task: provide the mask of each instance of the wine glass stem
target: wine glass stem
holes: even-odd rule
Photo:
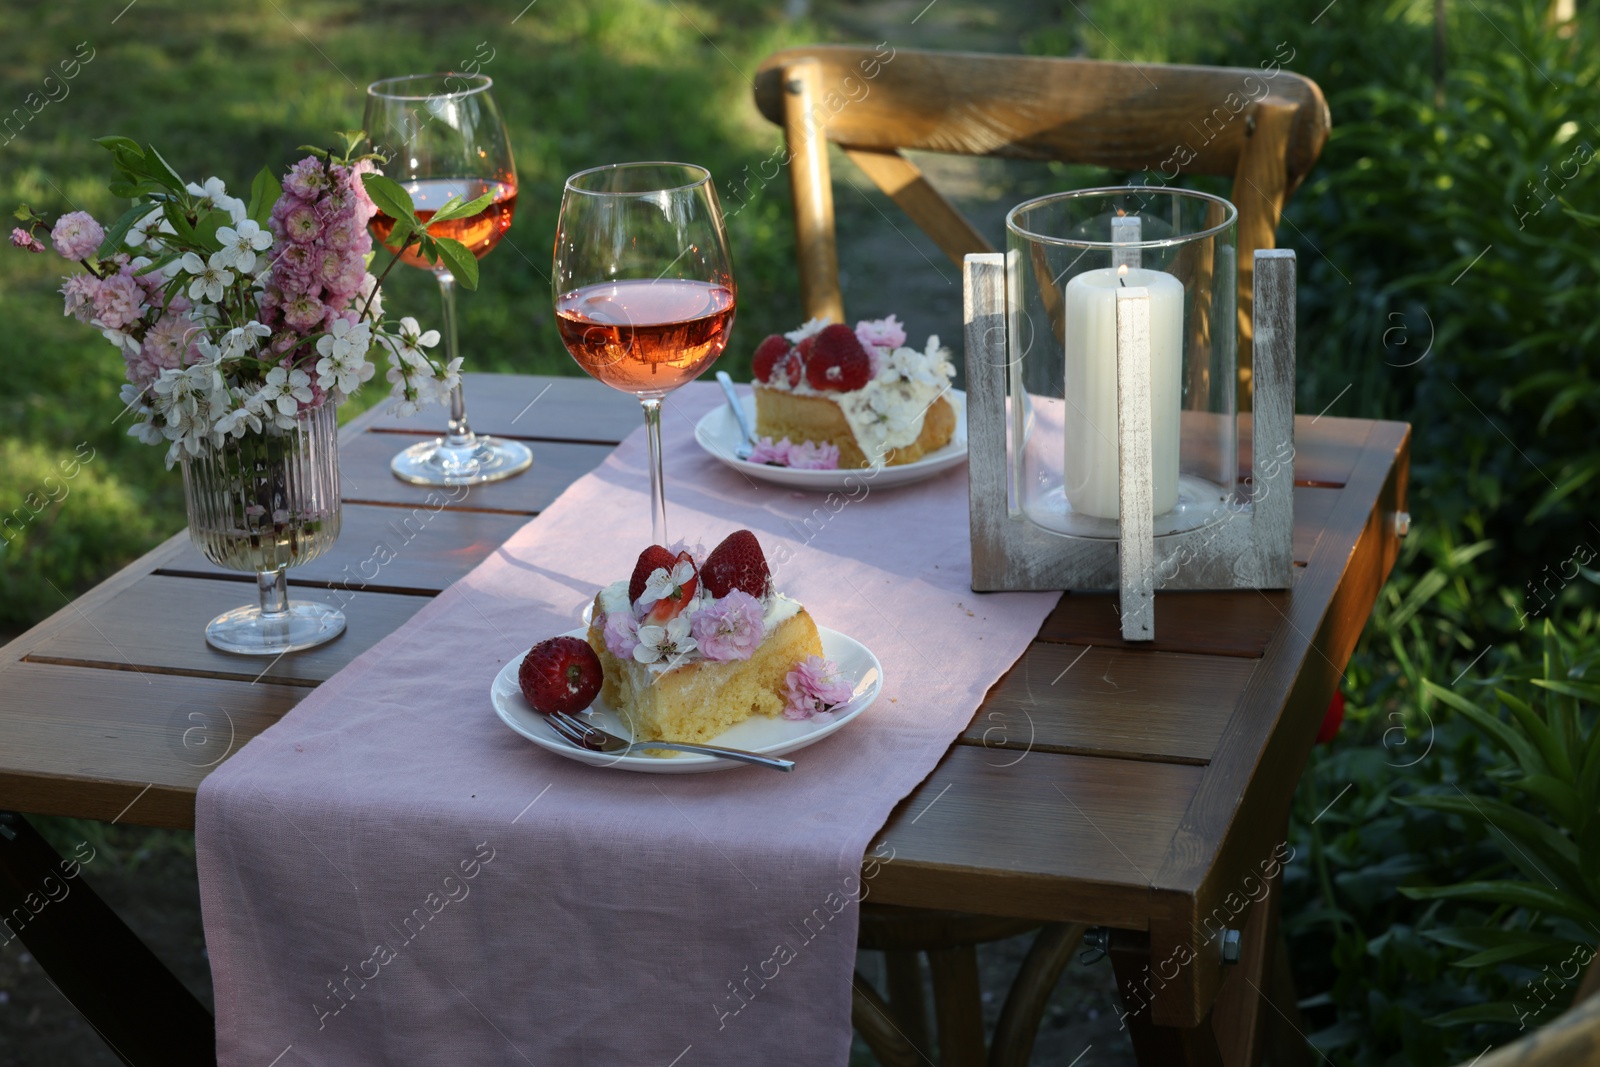
[[[454,276],[449,271],[434,271],[440,287],[443,312],[443,331],[445,343],[445,362],[447,366],[455,360],[458,354],[457,326]],[[450,398],[450,410],[446,445],[453,447],[469,446],[474,438],[466,417],[463,387],[458,383],[452,390]]]
[[[658,398],[641,398],[648,438],[651,497],[652,538],[653,544],[666,546],[667,538],[661,435],[661,421],[662,399]]]
[[[259,571],[257,574],[260,609],[263,616],[273,617],[283,615],[288,609],[288,603],[286,581],[286,568],[281,567],[272,571]]]

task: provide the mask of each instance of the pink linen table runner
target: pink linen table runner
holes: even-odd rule
[[[649,535],[646,454],[642,429],[466,576],[205,778],[197,799],[197,846],[206,938],[215,985],[221,1067],[504,1064],[622,1067],[845,1064],[850,1044],[850,991],[865,854],[893,855],[875,836],[896,803],[929,773],[997,680],[1035,636],[1057,595],[971,593],[965,469],[904,488],[874,489],[869,477],[830,497],[755,483],[704,455],[693,442],[693,422],[722,400],[714,387],[697,382],[668,399],[665,422],[670,535],[710,547],[737,528],[753,529],[776,566],[774,580],[825,625],[863,641],[884,663],[885,688],[875,705],[836,734],[798,753],[792,774],[751,767],[706,774],[658,775],[592,768],[542,750],[502,725],[488,700],[493,676],[537,641],[580,625],[579,613],[600,586],[628,576]]]

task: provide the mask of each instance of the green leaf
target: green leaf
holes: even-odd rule
[[[1514,1023],[1519,1021],[1521,1017],[1513,1004],[1506,1002],[1489,1003],[1472,1005],[1436,1015],[1425,1020],[1429,1024],[1442,1027],[1458,1026],[1481,1023]]]
[[[363,174],[362,179],[368,194],[381,212],[395,220],[410,220],[417,231],[422,228],[420,222],[416,219],[414,205],[410,194],[398,183],[382,175],[376,174]]]
[[[441,259],[446,267],[466,289],[473,290],[477,288],[479,273],[479,264],[472,252],[462,242],[449,238],[434,238]]]
[[[1600,684],[1547,678],[1531,678],[1533,684],[1550,691],[1593,703],[1600,703]]]
[[[148,146],[145,157],[149,168],[148,172],[153,179],[181,194],[186,191],[183,181],[153,146]]]
[[[1471,882],[1439,887],[1400,887],[1399,892],[1410,899],[1423,900],[1443,899],[1452,900],[1473,900],[1494,905],[1509,905],[1537,911],[1553,912],[1600,928],[1600,910],[1550,887],[1517,881],[1496,880]]]
[[[104,239],[96,254],[99,258],[106,259],[122,250],[124,241],[133,224],[153,209],[149,203],[138,203],[126,210],[112,225],[107,231]]]
[[[263,167],[253,180],[247,213],[249,218],[265,228],[270,219],[271,210],[281,196],[281,185],[277,177],[268,168]]]
[[[215,210],[207,213],[199,219],[195,227],[195,242],[210,252],[220,251],[221,243],[216,234],[222,226],[231,225],[231,216],[225,211]]]
[[[469,202],[462,202],[454,196],[429,218],[429,225],[475,215],[485,210],[493,200],[493,194],[485,194]]]
[[[410,240],[415,232],[409,219],[399,219],[382,243],[387,247],[398,249],[404,249],[406,242]]]
[[[1503,689],[1496,689],[1496,694],[1510,710],[1523,731],[1538,748],[1546,764],[1557,779],[1570,780],[1573,776],[1569,755],[1557,734],[1529,704]]]
[[[1536,774],[1547,770],[1534,747],[1513,727],[1451,690],[1425,679],[1423,684],[1425,691],[1443,703],[1465,716],[1500,745],[1504,750],[1521,764],[1525,774]]]
[[[96,143],[114,153],[120,150],[142,158],[144,153],[140,145],[135,141],[129,138],[121,136],[104,136],[94,139]]]

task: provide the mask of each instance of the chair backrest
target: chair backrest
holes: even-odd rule
[[[1585,1000],[1580,992],[1576,1005],[1539,1030],[1460,1067],[1589,1067],[1600,1062],[1600,996],[1590,996]]]
[[[992,251],[992,246],[925,178],[900,149],[1092,164],[1115,169],[1154,171],[1153,183],[1187,173],[1231,176],[1238,219],[1240,395],[1248,398],[1253,251],[1272,248],[1284,203],[1314,164],[1328,136],[1330,117],[1318,85],[1269,62],[1258,69],[1135,64],[1045,57],[897,50],[882,46],[810,46],[780,51],[764,59],[755,80],[755,100],[764,117],[785,128],[805,315],[845,320],[839,284],[827,142],[835,143],[959,265],[966,253]]]

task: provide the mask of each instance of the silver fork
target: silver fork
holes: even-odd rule
[[[664,741],[630,741],[575,718],[563,712],[557,712],[546,717],[553,729],[568,742],[578,747],[607,754],[628,755],[638,750],[661,749],[709,755],[789,772],[796,766],[793,761],[766,756],[741,750],[689,743]]]
[[[732,380],[726,371],[717,371],[716,378],[724,393],[740,428],[743,440],[734,453],[738,460],[748,460],[752,452],[756,437],[754,428],[750,423],[748,415],[735,391]]]

